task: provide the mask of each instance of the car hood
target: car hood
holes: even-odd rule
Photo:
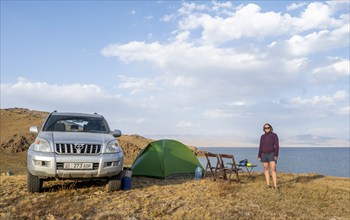
[[[115,138],[110,134],[93,133],[77,132],[42,132],[39,136],[53,143],[81,143],[88,144],[86,143],[97,144],[106,144],[111,141],[115,140]]]

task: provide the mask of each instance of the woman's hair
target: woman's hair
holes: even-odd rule
[[[269,123],[265,123],[263,127],[263,131],[265,132],[264,128],[265,126],[269,126],[270,128],[270,132],[273,132],[273,128]]]

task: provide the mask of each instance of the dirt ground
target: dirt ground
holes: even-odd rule
[[[26,175],[0,176],[0,219],[345,219],[350,219],[350,182],[349,178],[326,177],[315,174],[301,175],[279,174],[280,192],[265,188],[263,173],[254,173],[250,176],[242,173],[240,183],[234,181],[229,184],[223,180],[213,181],[211,177],[200,180],[194,180],[190,178],[167,180],[142,177],[132,177],[132,190],[123,190],[112,192],[106,192],[105,182],[90,182],[54,181],[44,182],[44,193],[28,193],[26,189]]]
[[[13,154],[1,154],[0,173],[0,219],[106,219],[236,219],[350,219],[350,178],[328,177],[316,174],[296,175],[278,173],[280,192],[265,188],[264,173],[255,173],[251,175],[240,173],[240,183],[233,180],[230,184],[222,180],[215,181],[209,176],[201,180],[195,180],[191,177],[167,180],[142,177],[132,177],[132,190],[123,190],[112,192],[106,192],[106,182],[98,181],[91,182],[63,181],[56,180],[44,182],[44,193],[27,193],[25,152]],[[12,170],[9,175],[5,170]]]
[[[8,173],[11,175],[25,175],[26,173],[26,166],[27,152],[22,152],[14,154],[12,153],[6,153],[2,152],[4,153],[0,153],[0,174],[4,174],[8,175]]]

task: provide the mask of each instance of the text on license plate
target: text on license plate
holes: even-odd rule
[[[78,162],[74,163],[64,163],[64,169],[93,169],[93,163],[83,163]]]

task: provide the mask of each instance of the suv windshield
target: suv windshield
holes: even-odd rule
[[[109,132],[109,128],[106,122],[103,118],[94,117],[80,116],[71,116],[55,115],[51,115],[45,124],[43,128],[43,131],[48,131],[71,132],[79,132],[102,133],[107,133]]]

